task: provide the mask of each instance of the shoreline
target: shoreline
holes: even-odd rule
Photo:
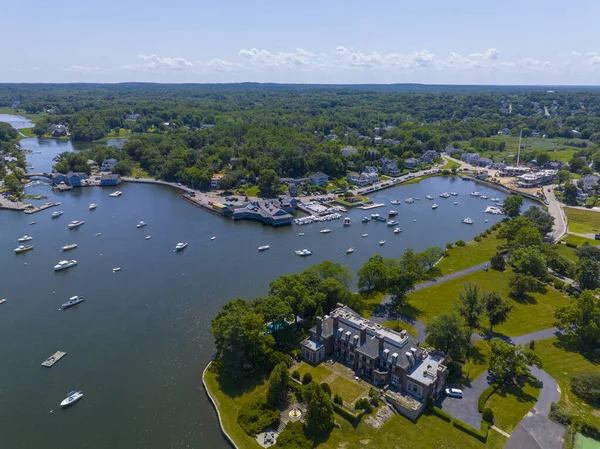
[[[206,383],[205,379],[205,375],[212,363],[212,359],[208,364],[203,371],[202,376],[202,383],[205,391],[212,405],[216,412],[221,432],[225,438],[226,441],[235,449],[239,449],[231,436],[227,432],[224,427],[218,405],[216,399],[214,399]]]

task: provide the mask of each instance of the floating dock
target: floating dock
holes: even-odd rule
[[[57,351],[51,356],[43,362],[41,364],[42,366],[47,367],[51,367],[67,354],[65,353],[67,352]]]
[[[359,209],[365,210],[369,210],[385,206],[385,204],[381,203],[375,203],[375,204],[359,206]]]
[[[43,205],[30,208],[29,208],[23,211],[27,214],[32,214],[49,208],[58,206],[62,203],[58,202],[54,202],[56,203],[48,203]]]

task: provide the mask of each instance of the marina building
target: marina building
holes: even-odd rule
[[[292,222],[293,216],[273,201],[259,200],[251,202],[244,207],[236,209],[233,213],[233,219],[236,220],[243,220],[242,219],[262,222],[264,224],[276,227],[290,225]]]
[[[104,174],[100,176],[100,181],[99,185],[102,186],[115,186],[120,184],[121,180],[120,175],[118,174]]]
[[[532,173],[528,173],[518,176],[518,184],[520,187],[531,188],[550,183],[553,181],[558,179],[557,171],[553,170],[543,170],[538,172]]]
[[[522,175],[530,172],[532,170],[528,167],[508,166],[504,166],[506,167],[500,169],[500,176],[505,177],[513,177]]]

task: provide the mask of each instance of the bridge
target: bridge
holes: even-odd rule
[[[52,173],[38,172],[27,172],[24,176],[24,177],[29,178],[45,178],[49,180],[53,179],[52,178]]]

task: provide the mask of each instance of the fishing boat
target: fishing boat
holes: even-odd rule
[[[53,218],[57,218],[60,217],[63,213],[63,211],[56,211],[51,214],[52,219]]]
[[[303,249],[301,250],[297,250],[296,249],[295,254],[299,256],[304,257],[312,255],[312,251],[311,251],[307,249]]]
[[[349,227],[351,224],[351,219],[349,217],[345,217],[343,220],[343,226],[345,227]]]
[[[432,207],[432,209],[437,209],[438,207],[438,205],[437,204],[433,204]]]
[[[20,254],[18,253],[23,253],[25,252],[33,249],[33,246],[31,245],[19,245],[18,247],[14,249],[15,253]]]
[[[69,244],[65,245],[61,248],[63,250],[61,251],[66,251],[77,248],[77,244]]]
[[[468,217],[464,219],[461,221],[465,224],[467,224],[472,225],[474,223],[472,219]]]
[[[398,221],[390,220],[387,222],[387,226],[389,227],[396,226],[398,223]]]
[[[426,195],[426,199],[431,200],[435,199],[432,197],[434,196],[429,195]]]
[[[29,241],[33,239],[33,237],[25,235],[25,236],[22,237],[18,239],[18,242],[24,242]]]
[[[380,246],[382,246],[386,243],[385,240],[380,240],[379,243]]]
[[[122,192],[120,191],[116,191],[114,192],[110,194],[109,193],[109,197],[118,197],[122,195]]]
[[[400,228],[395,228],[393,232],[395,233],[393,234],[398,234],[402,232],[402,229]]]
[[[97,204],[93,203],[91,203],[88,208],[89,210],[93,210],[97,208]]]
[[[136,226],[137,228],[141,228],[146,226],[148,224],[143,221],[140,221]]]
[[[324,230],[320,230],[320,233],[324,234],[332,232],[331,231],[331,229],[322,229]]]
[[[75,221],[71,221],[67,226],[68,229],[73,229],[78,227],[84,224],[84,221],[80,221],[74,220]]]
[[[151,235],[150,237],[149,235],[145,237],[145,240],[147,240],[151,239]]]
[[[398,212],[394,210],[390,210],[388,214],[389,217],[397,216],[398,214]]]
[[[264,251],[270,249],[270,246],[268,245],[262,245],[264,246],[259,246],[258,249],[260,251]]]
[[[350,249],[349,247],[346,251],[346,254],[350,254],[354,252],[355,250],[352,246]]]
[[[479,192],[471,192],[470,195],[476,197],[482,196],[481,195],[481,193]]]
[[[65,407],[71,405],[81,399],[84,395],[82,391],[70,391],[67,396],[60,404],[61,407]]]
[[[66,302],[62,304],[62,308],[65,309],[71,307],[80,303],[84,301],[84,297],[82,296],[73,296]]]
[[[409,204],[415,203],[413,202],[416,201],[412,198],[409,198],[405,199],[405,202]]]
[[[175,251],[181,251],[187,247],[188,245],[188,243],[181,242],[177,244],[175,248]]]
[[[54,270],[57,271],[63,270],[71,267],[77,265],[77,261],[75,260],[66,261],[68,260],[63,260],[58,262],[58,264],[54,266]]]
[[[365,217],[367,216],[364,217],[361,219],[362,223],[367,223],[372,220],[371,219],[370,217]]]
[[[393,205],[399,205],[400,203],[400,201],[398,200],[392,200],[391,203]]]

